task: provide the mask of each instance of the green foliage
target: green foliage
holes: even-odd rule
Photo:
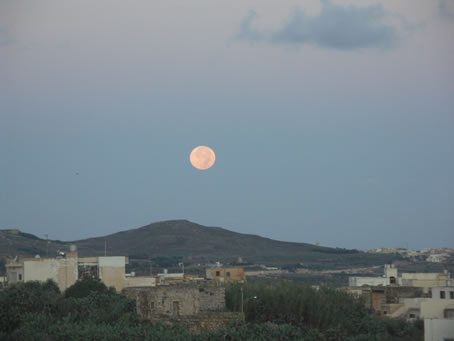
[[[404,320],[380,319],[371,311],[365,308],[364,302],[360,299],[354,297],[346,292],[325,286],[316,289],[308,285],[285,281],[267,283],[263,282],[245,286],[243,290],[244,298],[244,309],[247,323],[260,324],[271,322],[278,324],[288,324],[302,329],[317,330],[328,340],[357,340],[375,340],[406,340],[407,335],[412,335],[412,340],[421,340],[423,334],[421,325],[409,323]],[[241,294],[239,285],[231,285],[226,292],[226,304],[229,309],[235,311],[241,311]]]
[[[82,298],[88,296],[91,292],[100,293],[106,293],[114,289],[113,288],[109,289],[106,286],[103,282],[96,278],[87,277],[82,280],[79,280],[73,285],[65,291],[65,297]]]
[[[136,313],[135,303],[94,279],[84,279],[72,286],[62,295],[54,282],[49,281],[45,283],[31,282],[18,284],[0,292],[0,340],[117,340],[184,341],[249,340],[352,341],[422,341],[423,327],[420,321],[414,324],[401,320],[382,319],[378,318],[365,308],[362,302],[344,292],[327,287],[320,287],[319,291],[309,286],[288,282],[249,285],[244,288],[246,322],[237,321],[219,331],[197,335],[191,335],[179,325],[171,326],[142,321]],[[234,311],[240,310],[240,286],[232,285],[226,292],[227,306]],[[258,299],[248,299],[256,294]]]
[[[3,259],[0,259],[0,276],[2,276],[6,273],[5,262]]]
[[[51,315],[56,312],[58,300],[60,296],[60,292],[57,285],[51,281],[44,282],[46,283],[32,282],[20,283],[6,290],[0,291],[0,333],[8,333],[19,327],[23,321],[29,320],[31,316],[40,315]]]

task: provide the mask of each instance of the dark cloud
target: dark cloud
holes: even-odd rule
[[[289,44],[298,45],[311,44],[321,47],[348,50],[362,48],[391,48],[396,46],[398,42],[397,31],[395,27],[385,23],[385,19],[390,15],[381,4],[367,7],[357,7],[353,5],[347,7],[343,7],[332,3],[328,0],[322,0],[321,13],[317,16],[307,16],[300,10],[295,10],[278,30],[270,32],[261,32],[254,30],[251,26],[256,14],[252,11],[241,23],[239,32],[236,37],[241,40],[256,41],[264,41],[275,44]]]
[[[452,0],[451,1],[445,0],[439,0],[439,7],[440,15],[442,18],[453,19],[454,21],[454,1]]]

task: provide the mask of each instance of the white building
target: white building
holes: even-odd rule
[[[152,286],[156,286],[156,278],[151,276],[137,277],[125,273],[125,266],[128,262],[128,258],[124,256],[94,257],[78,257],[77,249],[73,246],[72,251],[65,253],[56,258],[33,258],[15,259],[10,261],[6,264],[7,274],[7,284],[10,285],[20,282],[35,281],[39,281],[43,282],[50,279],[56,282],[61,291],[65,290],[76,282],[77,280],[86,276],[99,278],[106,286],[113,287],[118,291],[127,287]]]
[[[454,341],[454,321],[449,319],[424,319],[424,341]]]

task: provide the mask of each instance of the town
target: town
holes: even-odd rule
[[[129,258],[125,256],[111,256],[79,257],[76,244],[71,244],[66,251],[59,251],[55,257],[42,257],[38,255],[32,258],[12,257],[7,258],[5,277],[0,277],[0,287],[3,291],[19,283],[36,281],[45,282],[50,279],[56,283],[62,293],[80,280],[97,278],[108,287],[135,301],[137,314],[143,319],[173,325],[181,325],[191,333],[196,334],[216,331],[226,327],[232,322],[245,320],[245,306],[252,297],[244,297],[243,287],[247,286],[247,276],[250,280],[287,273],[276,267],[269,267],[262,264],[259,271],[246,271],[242,266],[227,267],[218,262],[205,270],[204,276],[184,272],[184,263],[177,264],[182,271],[171,273],[166,269],[159,273],[146,275],[138,275],[134,272],[126,273]],[[336,289],[363,300],[365,307],[373,310],[378,315],[391,319],[413,321],[420,320],[424,321],[424,341],[449,340],[445,337],[454,335],[454,280],[448,271],[438,272],[400,272],[396,264],[385,264],[382,276],[373,276],[357,275],[348,277],[348,286],[341,286]],[[226,288],[230,285],[240,285],[241,293],[238,311],[226,311]],[[313,285],[314,290],[319,290],[320,285]],[[451,249],[442,250],[449,254]]]

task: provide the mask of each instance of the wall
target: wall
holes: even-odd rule
[[[402,273],[401,277],[399,280],[399,284],[403,286],[426,287],[431,287],[446,286],[450,278],[450,274],[440,273]]]
[[[422,288],[409,287],[379,286],[377,287],[365,287],[362,291],[362,295],[365,299],[365,305],[368,307],[373,309],[382,314],[393,314],[397,312],[404,315],[407,311],[399,311],[404,305],[405,299],[416,298],[429,298],[429,294],[424,292]]]
[[[179,324],[185,327],[190,333],[195,334],[217,331],[218,330],[229,325],[232,321],[237,320],[244,321],[244,313],[236,312],[202,312],[197,315],[187,316],[180,317],[179,319],[170,319],[172,318],[161,319],[160,322],[172,324]]]
[[[450,286],[452,287],[433,287],[432,290],[432,298],[436,299],[440,299],[440,292],[444,292],[445,296],[445,299],[450,300],[454,300],[454,287]],[[451,294],[449,293],[453,293],[453,298],[451,298]]]
[[[137,276],[139,277],[126,277],[124,283],[126,288],[129,287],[149,287],[156,286],[156,279],[157,278],[153,277]]]
[[[225,308],[225,287],[210,287],[198,287],[199,293],[200,307],[200,311],[210,311],[217,310]]]
[[[449,275],[448,274],[440,273],[402,273],[401,277],[404,281],[405,279],[418,280],[445,280],[449,279]]]
[[[225,288],[182,284],[183,285],[165,286],[146,288],[126,288],[121,292],[128,297],[136,300],[137,313],[143,318],[169,324],[181,324],[192,333],[199,333],[211,331],[215,331],[226,326],[234,320],[240,320],[244,321],[244,313],[238,313],[215,311],[225,309]],[[174,302],[179,302],[179,315],[174,314],[173,307]]]
[[[446,339],[454,339],[454,325],[453,320],[445,319],[424,319],[424,341],[442,341]]]
[[[204,311],[221,310],[225,308],[225,288],[221,287],[209,287],[194,285],[175,285],[173,286],[163,286],[144,288],[133,287],[129,288],[125,288],[122,292],[128,297],[136,300],[137,313],[144,318],[152,320],[159,318],[175,316],[185,316],[196,315]],[[175,311],[175,301],[178,305],[178,311]]]
[[[98,257],[99,274],[99,278],[104,282],[106,286],[110,287],[114,287],[117,291],[121,291],[125,286],[125,271],[126,257],[122,256],[116,257]]]
[[[76,282],[78,278],[78,263],[76,257],[69,257],[67,258],[32,258],[24,260],[24,281],[44,281],[51,279],[56,282],[61,291],[65,290]]]
[[[440,318],[444,318],[444,311],[447,309],[454,309],[454,300],[434,299],[427,299],[421,303],[420,314],[421,318],[435,319]],[[454,324],[453,320],[450,321]]]
[[[196,314],[200,312],[200,304],[198,288],[194,287],[180,288],[180,286],[160,286],[162,287],[142,288],[124,288],[123,293],[128,297],[136,300],[136,305],[137,313],[143,318],[152,320],[162,315],[171,316],[175,314],[180,316]],[[174,311],[174,302],[178,302],[178,312]]]
[[[359,287],[364,285],[373,286],[384,286],[389,285],[389,279],[384,277],[364,277],[353,276],[349,277],[349,286],[352,287]]]
[[[428,288],[442,286],[446,286],[448,282],[448,280],[441,279],[437,280],[422,280],[412,279],[414,280],[408,279],[401,279],[400,281],[400,285],[405,286],[421,287],[422,288],[424,287]]]

